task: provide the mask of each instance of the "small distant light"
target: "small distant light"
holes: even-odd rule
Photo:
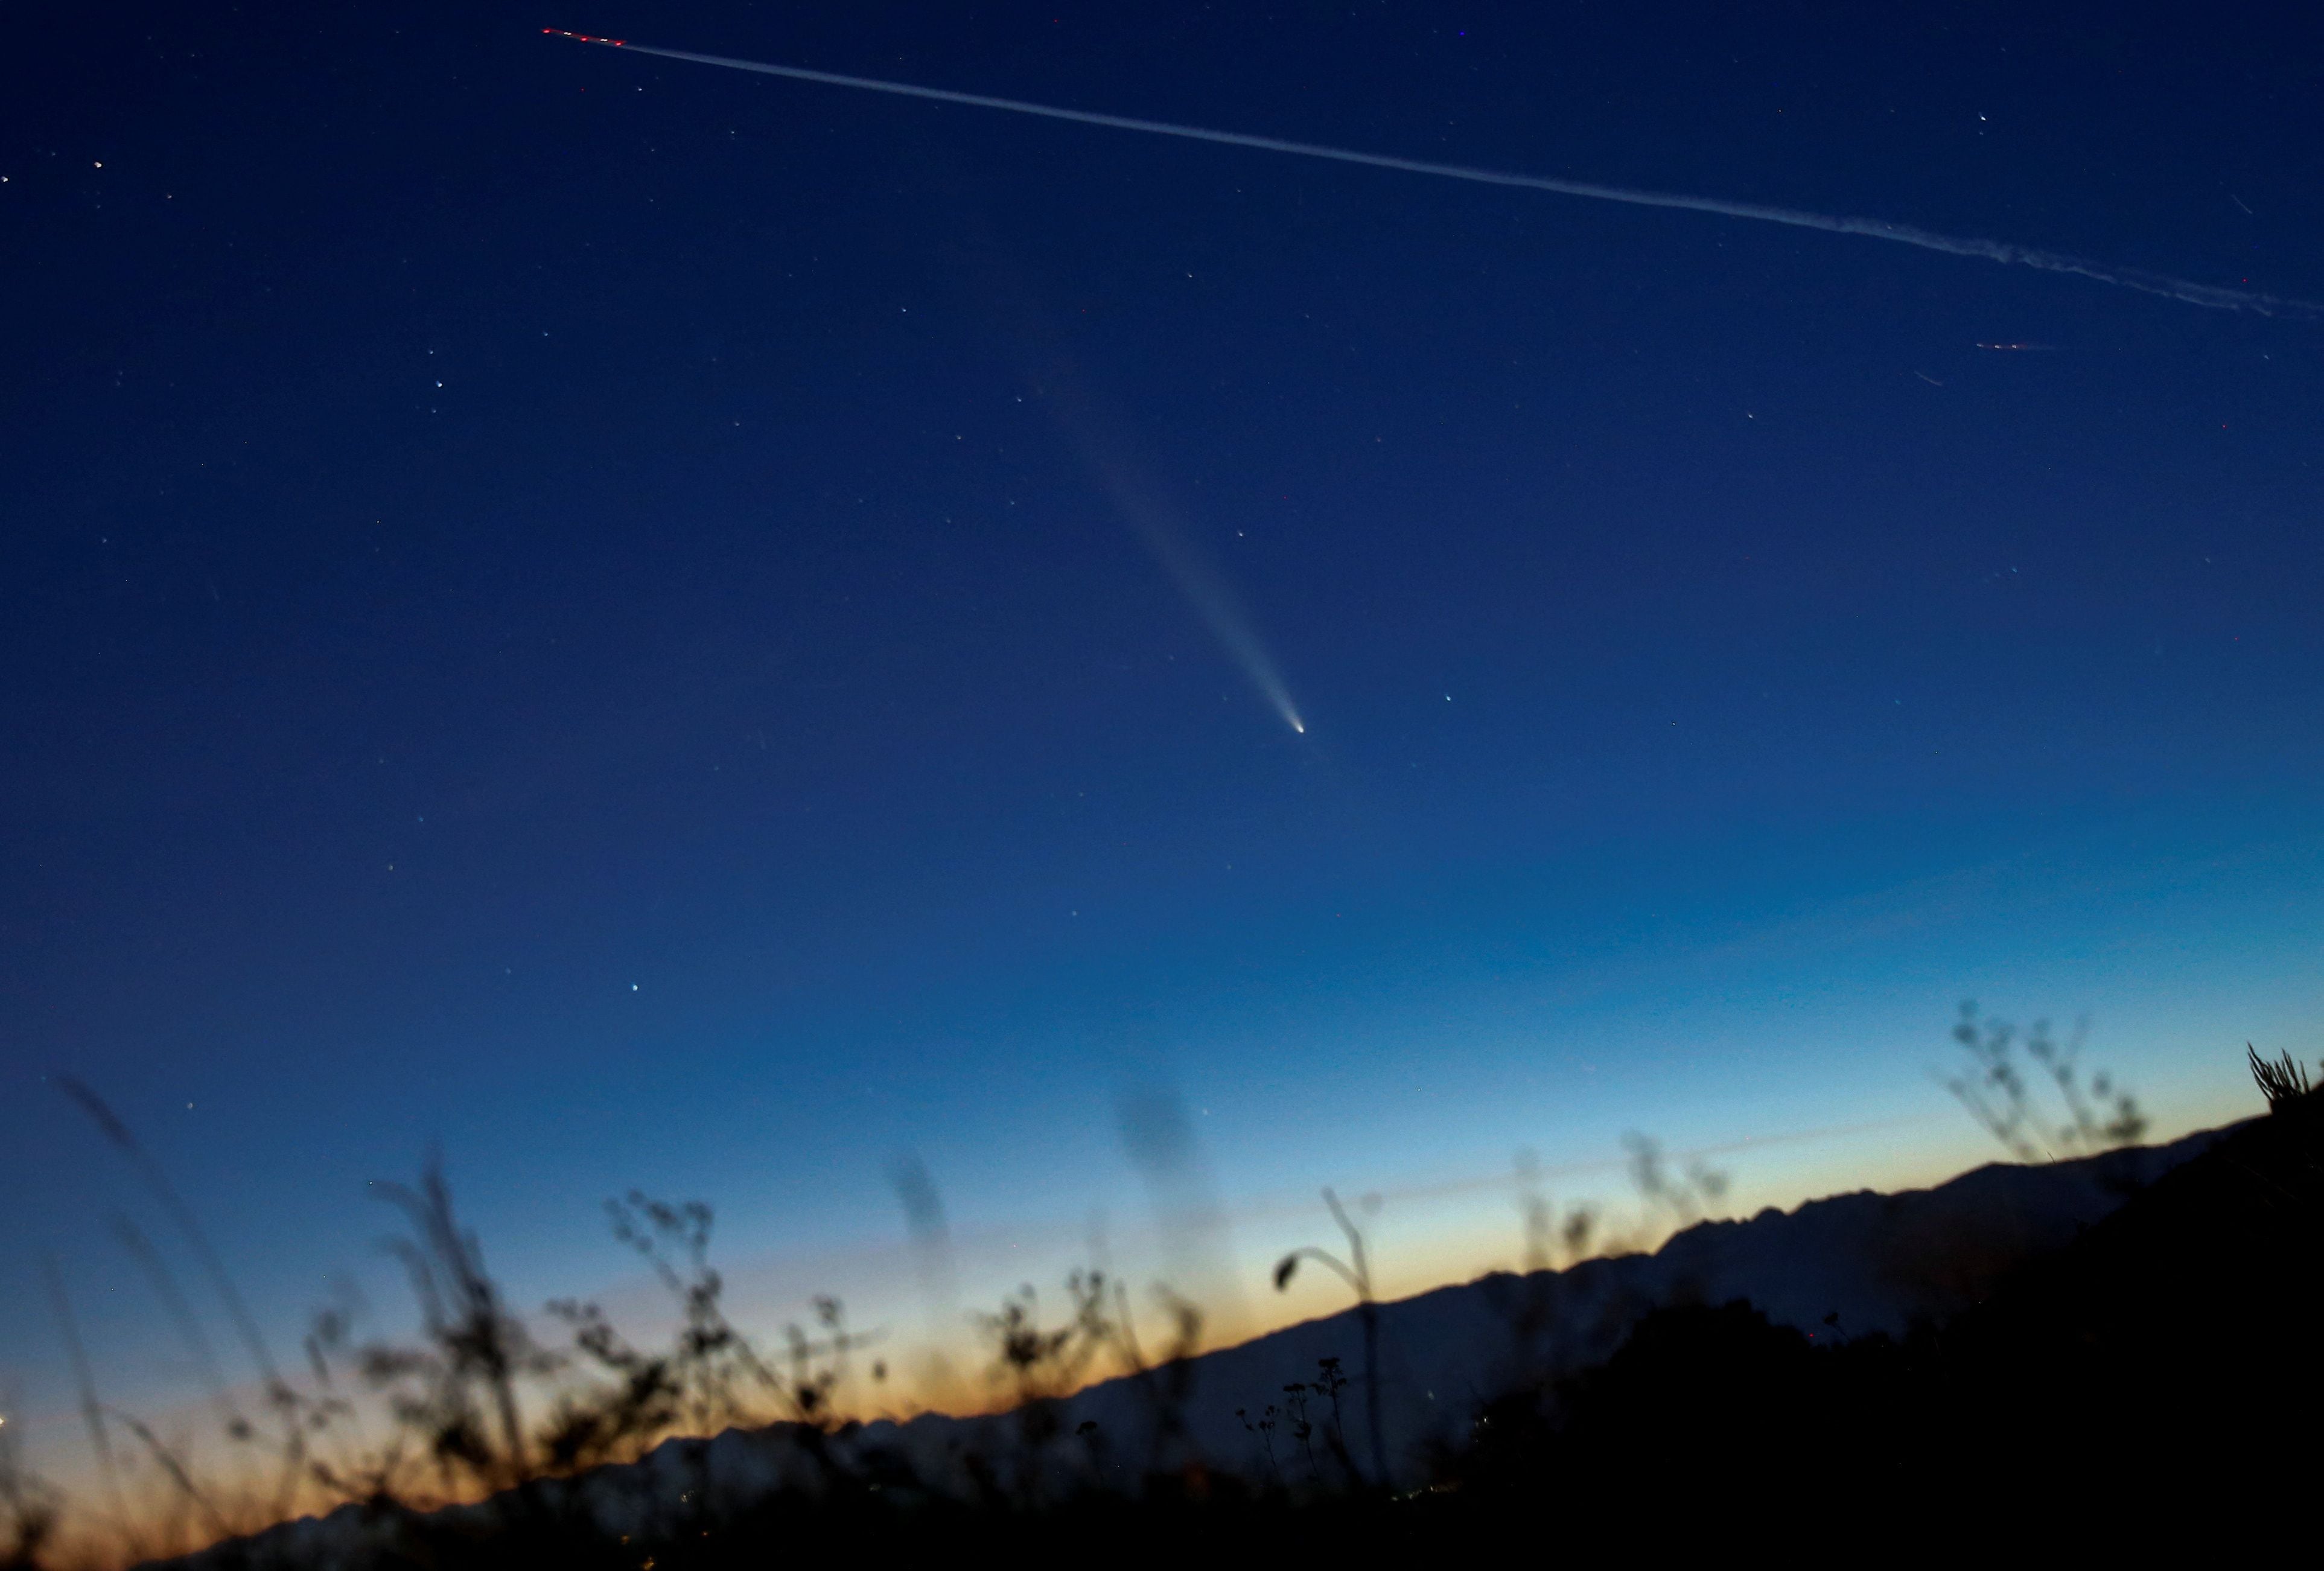
[[[639,991],[639,984],[633,983],[632,985],[632,989],[633,993]]]

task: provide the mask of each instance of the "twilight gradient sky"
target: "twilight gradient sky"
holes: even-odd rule
[[[1316,1235],[1315,1185],[1380,1191],[1383,1266],[1410,1287],[1511,1255],[1510,1155],[1536,1150],[1562,1194],[1618,1196],[1624,1130],[1689,1148],[1839,1130],[1728,1153],[1740,1206],[1938,1176],[1992,1155],[1932,1080],[1960,997],[2011,1017],[2093,1015],[2092,1051],[2135,1085],[2166,1133],[2253,1110],[2241,1044],[2317,1054],[2324,941],[2324,330],[1864,240],[1445,182],[780,82],[544,40],[541,25],[1413,156],[1896,220],[2290,296],[2324,298],[2324,23],[2283,14],[1974,4],[1832,25],[1823,6],[1163,3],[515,7],[384,4],[72,11],[16,20],[0,76],[0,1390],[34,1416],[70,1406],[35,1262],[54,1251],[118,1402],[173,1401],[190,1377],[105,1218],[151,1207],[46,1075],[87,1079],[142,1132],[282,1335],[345,1271],[396,1316],[365,1179],[410,1175],[433,1141],[519,1303],[622,1285],[596,1201],[629,1187],[714,1200],[745,1301],[779,1318],[822,1288],[911,1319],[890,1161],[917,1152],[944,1190],[968,1302],[1064,1271],[1099,1227],[1142,1271],[1192,1246],[1139,1238],[1155,1207],[1223,1211],[1234,1244],[1178,1267],[1259,1289],[1274,1250]],[[1296,735],[1250,684],[1150,543],[1157,528],[1240,605],[1307,725]],[[1180,1096],[1199,1160],[1141,1186],[1116,1107]]]

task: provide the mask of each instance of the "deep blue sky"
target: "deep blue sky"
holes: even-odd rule
[[[134,1396],[158,1322],[102,1233],[120,1165],[42,1076],[81,1076],[140,1130],[285,1324],[385,1225],[363,1180],[410,1174],[433,1139],[527,1301],[617,1276],[594,1205],[631,1185],[715,1199],[743,1254],[864,1248],[900,1234],[881,1165],[919,1151],[963,1226],[1064,1224],[1138,1197],[1112,1111],[1125,1087],[1176,1087],[1224,1202],[1490,1169],[1517,1146],[1592,1159],[1634,1126],[1683,1142],[1927,1114],[1847,1164],[1766,1169],[1770,1197],[1981,1156],[1927,1077],[1960,996],[2020,1016],[2081,1012],[2168,1124],[2231,1111],[2242,1040],[2315,1049],[2324,786],[2324,330],[1864,240],[1489,189],[790,84],[556,42],[541,26],[1467,163],[1903,221],[2295,297],[2324,298],[2324,26],[2287,14],[1973,5],[1836,22],[1828,7],[1327,5],[426,6],[392,4],[20,17],[0,70],[0,1366],[36,1406],[63,1400],[32,1259],[56,1250]],[[1297,736],[1261,700],[1121,513],[1124,494],[1167,514],[1240,599],[1308,723]]]

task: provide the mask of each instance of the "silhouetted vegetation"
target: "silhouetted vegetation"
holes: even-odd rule
[[[1728,1176],[1711,1168],[1699,1158],[1687,1160],[1674,1169],[1658,1141],[1635,1131],[1624,1137],[1632,1184],[1652,1210],[1667,1215],[1676,1228],[1690,1226],[1714,1212],[1726,1195]]]
[[[1964,1002],[1951,1036],[1972,1061],[1972,1072],[1949,1078],[1945,1084],[1969,1112],[2020,1161],[2031,1162],[2086,1155],[2138,1141],[2149,1126],[2134,1096],[2103,1071],[2084,1078],[2078,1061],[2088,1033],[2088,1021],[2080,1021],[2062,1043],[2052,1034],[2048,1021],[2038,1021],[2022,1035],[2009,1022],[1980,1018],[1975,1003]],[[2034,1086],[2048,1084],[2057,1106],[2046,1109]]]
[[[57,1529],[62,1505],[54,1489],[23,1465],[19,1437],[0,1417],[0,1571],[31,1571],[40,1564],[42,1553]]]
[[[1847,1335],[1835,1311],[1813,1338],[1742,1302],[1665,1305],[1634,1319],[1611,1356],[1579,1368],[1544,1344],[1563,1277],[1597,1227],[1588,1206],[1559,1215],[1519,1168],[1527,1271],[1503,1297],[1513,1354],[1502,1389],[1478,1394],[1473,1422],[1399,1493],[1380,1426],[1379,1317],[1365,1235],[1333,1192],[1323,1196],[1348,1250],[1298,1249],[1276,1265],[1279,1288],[1307,1261],[1336,1272],[1355,1293],[1364,1364],[1357,1382],[1333,1354],[1236,1414],[1253,1446],[1248,1466],[1201,1455],[1185,1424],[1201,1323],[1192,1306],[1163,1298],[1175,1336],[1157,1358],[1140,1345],[1126,1286],[1100,1271],[1074,1272],[1054,1318],[1029,1284],[979,1318],[1004,1411],[962,1427],[942,1452],[909,1452],[838,1417],[842,1384],[868,1344],[828,1298],[770,1354],[731,1324],[710,1255],[711,1208],[632,1195],[607,1206],[613,1231],[672,1294],[679,1323],[666,1349],[634,1347],[594,1303],[549,1305],[570,1345],[545,1345],[510,1308],[434,1164],[415,1186],[380,1186],[407,1227],[392,1243],[420,1311],[417,1342],[358,1344],[343,1312],[319,1316],[306,1347],[316,1389],[272,1404],[296,1426],[274,1461],[299,1465],[301,1489],[364,1530],[337,1540],[327,1564],[370,1567],[742,1567],[788,1555],[958,1557],[983,1555],[1445,1554],[1555,1520],[1643,1520],[1674,1501],[1723,1533],[1781,1529],[1812,1500],[1821,1530],[1884,1530],[1945,1502],[2024,1489],[2086,1512],[2098,1536],[2108,1511],[2222,1486],[2258,1446],[2291,1479],[2311,1477],[2316,1461],[2317,1363],[2274,1334],[2313,1317],[2324,1251],[2324,1102],[2298,1062],[2246,1052],[2271,1116],[2236,1127],[2059,1251],[2025,1261],[1969,1309],[1902,1335]],[[271,1501],[225,1497],[138,1419],[105,1404],[82,1358],[83,1408],[101,1457],[123,1434],[169,1479],[186,1513],[175,1530],[208,1539],[251,1529]],[[60,1520],[57,1495],[25,1473],[0,1425],[0,1569],[38,1566]],[[1724,1178],[1633,1136],[1630,1174],[1643,1198],[1684,1225],[1720,1200]],[[1986,1080],[2018,1140],[2114,1141],[2130,1106],[2100,1078],[2057,1129],[2038,1124],[2006,1080]],[[1143,1418],[1138,1446],[1087,1420],[1068,1428],[1074,1391],[1120,1376]],[[198,1557],[205,1568],[327,1564],[281,1531],[226,1542]],[[2024,1049],[2062,1092],[2077,1085],[2073,1057],[2036,1028]],[[2014,1035],[1989,1026],[1961,1039],[1987,1066],[2008,1061]],[[386,1398],[392,1432],[367,1441],[355,1388]],[[262,1444],[227,1398],[221,1419],[238,1445]],[[1366,1465],[1351,1455],[1347,1424],[1363,1408]],[[742,1453],[698,1437],[752,1436]]]
[[[2273,1117],[2243,1126],[2137,1195],[2062,1251],[2028,1261],[1985,1301],[1943,1325],[1921,1325],[1904,1337],[1829,1335],[1816,1341],[1743,1303],[1665,1308],[1646,1317],[1609,1363],[1548,1385],[1508,1393],[1485,1407],[1466,1453],[1449,1460],[1449,1477],[1477,1500],[1518,1505],[1551,1488],[1607,1506],[1646,1503],[1665,1492],[1737,1525],[1766,1520],[1808,1488],[1825,1514],[1818,1528],[1926,1520],[1934,1502],[1977,1502],[2000,1529],[2022,1490],[2087,1516],[2086,1543],[2194,1502],[2216,1507],[2248,1490],[2254,1465],[2306,1479],[2324,1455],[2313,1420],[2324,1386],[2315,1360],[2269,1333],[2311,1321],[2324,1278],[2324,1107],[2288,1059],[2272,1067],[2253,1054],[2255,1078],[2270,1095]]]
[[[1275,1268],[1272,1280],[1278,1292],[1288,1287],[1301,1261],[1311,1258],[1340,1276],[1357,1295],[1357,1308],[1364,1348],[1365,1409],[1373,1483],[1385,1489],[1390,1479],[1382,1427],[1379,1366],[1379,1313],[1362,1235],[1332,1189],[1322,1190],[1326,1206],[1347,1242],[1349,1257],[1344,1261],[1320,1247],[1305,1246],[1283,1256]],[[1302,1432],[1313,1429],[1305,1417],[1305,1400],[1309,1393],[1329,1400],[1331,1409],[1330,1445],[1351,1482],[1361,1483],[1361,1475],[1347,1456],[1341,1420],[1341,1392],[1346,1384],[1336,1359],[1326,1359],[1322,1367],[1323,1380],[1311,1385],[1286,1385],[1286,1395],[1298,1399],[1301,1416],[1296,1422]]]
[[[2247,1062],[2255,1079],[2273,1111],[2302,1102],[2314,1090],[2307,1070],[2287,1052],[2273,1061],[2261,1058],[2253,1046],[2247,1042]]]

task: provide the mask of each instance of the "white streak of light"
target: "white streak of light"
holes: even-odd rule
[[[599,39],[583,39],[633,52],[833,86],[1487,184],[1526,189],[1628,205],[1684,210],[1839,234],[1860,236],[1948,254],[2074,275],[2200,306],[2302,320],[2324,320],[2324,304],[2214,286],[1994,240],[1950,236],[1884,220],[1832,215],[1676,193],[1658,192],[1417,160],[897,82]]]

